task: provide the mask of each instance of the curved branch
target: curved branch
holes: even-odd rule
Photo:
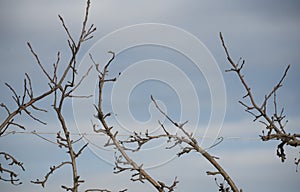
[[[45,184],[49,178],[52,173],[56,170],[57,170],[67,164],[71,164],[71,162],[67,161],[65,162],[63,162],[60,164],[59,165],[50,167],[50,171],[45,175],[44,180],[40,180],[38,179],[35,181],[31,181],[31,183],[38,184],[42,185],[42,187],[45,187]]]
[[[238,102],[243,105],[246,109],[244,110],[254,116],[254,121],[262,118],[265,121],[260,121],[265,127],[267,132],[267,136],[262,130],[263,135],[260,135],[261,139],[264,141],[275,139],[281,141],[277,148],[277,156],[280,157],[283,163],[286,158],[284,151],[284,146],[289,145],[295,147],[300,146],[300,139],[299,134],[286,133],[285,128],[287,121],[283,122],[285,115],[283,114],[284,108],[279,112],[277,108],[277,95],[276,93],[281,86],[282,88],[282,84],[287,75],[289,68],[290,70],[290,65],[287,66],[282,76],[279,81],[269,93],[265,95],[264,99],[261,105],[258,105],[254,98],[254,96],[250,88],[245,80],[244,75],[240,72],[245,62],[244,59],[241,65],[239,65],[239,62],[237,63],[234,62],[230,55],[221,32],[220,34],[220,38],[228,60],[232,68],[225,72],[235,72],[242,84],[247,94],[242,99],[248,98],[251,104],[247,104],[241,101]],[[267,112],[267,103],[272,96],[273,98],[274,114],[270,115]]]
[[[19,176],[13,171],[9,169],[3,168],[0,162],[0,172],[3,173],[7,173],[9,175],[9,179],[7,179],[3,177],[0,176],[0,180],[6,181],[9,182],[14,185],[19,185],[23,183],[18,181],[20,180],[16,177]],[[11,161],[11,162],[7,164],[10,166],[17,165],[19,167],[24,171],[25,171],[25,169],[22,163],[17,160],[11,155],[5,152],[0,152],[0,155],[4,156],[4,159],[7,161]]]
[[[170,191],[173,191],[177,183],[176,179],[170,187],[166,186],[163,182],[157,181],[150,176],[143,168],[143,165],[138,165],[134,160],[130,158],[122,144],[117,140],[117,136],[118,132],[112,133],[112,127],[108,126],[105,118],[110,115],[104,115],[102,109],[102,105],[103,87],[106,82],[115,81],[117,78],[109,79],[105,79],[108,72],[108,68],[113,60],[115,56],[114,52],[110,51],[112,55],[111,59],[108,62],[104,67],[102,71],[99,69],[99,65],[95,63],[90,55],[91,58],[95,66],[99,76],[98,94],[98,103],[95,107],[97,111],[97,116],[96,114],[97,119],[102,123],[103,129],[97,130],[95,128],[95,124],[93,127],[96,132],[102,132],[106,134],[109,138],[107,145],[110,145],[110,140],[120,153],[122,156],[116,157],[115,168],[116,169],[115,174],[126,170],[133,171],[137,171],[132,176],[131,181],[139,181],[144,183],[144,180],[148,181],[151,185],[155,187],[157,191],[164,192],[166,188]],[[122,164],[130,167],[123,167],[119,165]]]
[[[193,150],[197,151],[198,152],[208,160],[208,161],[219,171],[215,173],[222,175],[222,176],[227,182],[230,186],[231,188],[234,192],[238,192],[240,191],[235,184],[229,175],[215,159],[215,157],[211,155],[206,151],[199,146],[197,140],[190,134],[184,129],[184,125],[188,122],[182,123],[177,123],[170,118],[159,106],[153,96],[151,96],[151,99],[155,106],[173,125],[181,130],[185,136],[186,137],[181,137],[177,135],[166,135],[170,137],[176,138],[177,142],[183,142],[189,145],[191,147],[186,147],[177,155],[179,156],[183,154],[188,153]],[[209,176],[211,172],[207,172]],[[160,122],[161,126],[164,126],[161,124]]]

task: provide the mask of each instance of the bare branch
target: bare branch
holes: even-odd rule
[[[75,88],[72,88],[67,94],[66,92],[66,96],[71,96],[71,92],[72,93],[80,86],[83,81],[88,75],[90,71],[92,68],[92,66],[88,68],[87,72],[83,75],[79,81],[74,87]]]
[[[19,107],[21,105],[20,101],[20,97],[12,87],[13,86],[11,86],[7,83],[4,84],[10,89],[13,94],[12,99],[13,97],[13,99],[17,104]]]
[[[45,175],[44,180],[40,180],[38,179],[35,181],[31,181],[31,183],[38,184],[42,185],[42,187],[45,187],[45,185],[51,174],[56,170],[67,164],[71,164],[71,162],[67,161],[60,163],[59,165],[50,167],[50,171]]]
[[[26,114],[34,120],[44,125],[48,124],[47,123],[38,118],[33,115],[32,115],[30,111],[27,110],[29,109],[26,109],[24,110]]]
[[[45,76],[46,74],[46,76],[51,83],[54,83],[52,79],[49,74],[43,66],[37,54],[33,49],[30,43],[28,41],[27,44],[31,52],[34,56],[38,65],[42,70],[44,74]]]
[[[71,44],[69,43],[71,50],[74,50],[76,45],[76,44],[66,25],[62,16],[58,15],[59,18],[61,22],[63,27],[67,34],[69,39],[68,38],[68,42],[70,41],[73,43]]]
[[[11,113],[7,106],[3,103],[2,104],[1,102],[0,107],[3,107],[6,111],[9,115]]]
[[[266,94],[263,101],[261,105],[258,105],[254,98],[253,94],[250,88],[245,80],[243,75],[241,73],[241,69],[244,63],[244,61],[241,67],[234,63],[230,55],[226,46],[223,37],[221,32],[220,34],[220,38],[228,60],[231,65],[231,69],[226,71],[232,71],[236,73],[245,89],[247,93],[245,97],[249,99],[250,104],[246,104],[240,100],[240,103],[246,108],[245,111],[249,113],[256,118],[254,118],[254,122],[255,121],[262,118],[265,120],[263,121],[259,120],[265,127],[267,131],[267,135],[262,135],[260,136],[263,141],[267,141],[272,139],[276,139],[281,141],[277,148],[277,156],[281,158],[282,162],[287,158],[284,151],[284,146],[287,145],[293,146],[295,147],[300,146],[300,142],[299,137],[294,136],[299,134],[296,134],[287,133],[284,129],[287,121],[283,122],[285,118],[284,111],[284,107],[278,114],[277,96],[277,92],[280,87],[282,87],[282,84],[287,75],[289,68],[290,70],[290,65],[287,66],[282,76],[279,81],[268,94]],[[267,109],[267,103],[272,96],[274,98],[273,102],[274,108],[274,114],[268,114]]]
[[[83,146],[82,147],[75,155],[75,158],[77,158],[88,145],[88,143],[87,143]],[[75,143],[75,142],[74,141],[74,143]]]
[[[177,123],[162,110],[157,103],[155,99],[151,95],[151,99],[157,109],[176,127],[183,132],[184,136],[172,135],[166,135],[173,138],[175,138],[175,142],[174,146],[180,144],[180,143],[184,143],[188,144],[188,146],[183,148],[178,154],[178,156],[188,153],[194,150],[198,152],[199,153],[211,163],[218,171],[227,182],[230,186],[233,191],[235,192],[239,192],[239,190],[229,175],[215,159],[214,156],[211,155],[206,151],[199,146],[195,138],[184,129],[184,125],[188,122],[187,121],[183,123]],[[221,142],[218,142],[211,147],[213,147]]]
[[[3,167],[1,163],[0,164],[0,171],[3,175],[8,173],[9,177],[8,179],[1,176],[0,175],[0,180],[7,181],[5,182],[9,182],[13,185],[18,185],[22,184],[17,177],[19,176],[13,171],[9,169]],[[0,152],[0,156],[3,156],[6,161],[8,161],[8,166],[12,166],[15,165],[22,169],[22,171],[25,171],[25,169],[22,163],[17,160],[11,155],[5,152]]]
[[[69,163],[72,167],[72,171],[73,183],[72,187],[60,186],[67,191],[78,192],[78,188],[80,184],[85,181],[79,179],[80,177],[77,172],[76,158],[80,156],[88,144],[86,144],[79,149],[77,153],[76,151],[75,153],[73,144],[75,144],[78,140],[73,141],[72,139],[63,114],[62,111],[66,99],[72,97],[77,97],[70,94],[81,85],[82,81],[86,78],[88,74],[91,69],[91,66],[88,70],[81,78],[78,83],[75,83],[75,77],[77,73],[76,64],[76,58],[79,50],[83,41],[88,40],[84,38],[92,38],[91,33],[95,31],[95,29],[92,24],[92,27],[88,29],[88,35],[86,32],[86,24],[89,14],[90,0],[87,0],[87,4],[84,21],[82,27],[80,37],[76,45],[73,38],[62,17],[60,15],[59,17],[66,32],[68,36],[68,43],[70,47],[72,55],[70,60],[68,64],[64,70],[62,75],[59,79],[57,75],[58,66],[60,59],[60,52],[57,53],[57,59],[53,66],[53,74],[52,78],[46,70],[45,70],[38,57],[29,43],[28,44],[29,47],[36,59],[38,64],[44,73],[48,78],[50,82],[49,85],[51,90],[37,98],[33,98],[33,94],[30,77],[28,75],[27,78],[29,84],[29,88],[27,88],[27,83],[28,82],[24,81],[24,89],[25,87],[24,95],[22,99],[22,105],[19,105],[19,111],[24,110],[30,117],[39,122],[43,123],[40,119],[33,116],[27,107],[31,106],[35,110],[46,112],[46,110],[41,109],[33,105],[34,102],[43,98],[52,93],[54,93],[54,101],[52,106],[56,113],[63,132],[57,132],[57,143],[60,148],[66,149],[68,154],[71,160],[62,162],[60,165],[50,167],[50,171],[46,175],[44,180],[40,180],[32,181],[32,183],[39,184],[44,187],[50,175],[56,170]],[[25,93],[27,93],[30,98],[29,102],[23,105],[25,98]],[[16,102],[20,103],[19,99],[14,91],[14,93]],[[70,80],[66,81],[66,77],[70,77]],[[13,89],[9,85],[9,88]],[[12,113],[8,114],[11,115]]]
[[[98,97],[98,106],[95,105],[97,115],[94,116],[102,123],[103,129],[96,130],[95,126],[93,126],[95,132],[101,132],[106,134],[109,138],[107,145],[113,144],[117,149],[120,154],[119,156],[115,155],[116,159],[115,164],[114,173],[118,173],[126,171],[134,172],[131,177],[131,181],[138,181],[144,183],[144,181],[148,181],[156,190],[162,192],[166,189],[172,192],[178,182],[174,182],[171,186],[167,187],[163,182],[157,181],[150,176],[143,168],[143,165],[139,165],[132,159],[129,156],[126,152],[122,142],[118,141],[117,136],[118,132],[112,133],[112,127],[108,126],[107,122],[106,122],[105,118],[109,116],[109,115],[103,113],[102,108],[102,99],[103,87],[105,83],[111,81],[115,81],[115,78],[106,80],[106,76],[108,72],[108,68],[115,56],[114,52],[109,51],[112,55],[111,59],[107,63],[104,67],[102,71],[99,69],[99,65],[94,61],[91,55],[90,56],[95,66],[99,76]]]

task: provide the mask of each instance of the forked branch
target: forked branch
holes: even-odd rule
[[[240,65],[241,58],[236,64],[232,59],[223,38],[222,33],[220,33],[220,38],[228,60],[231,66],[230,70],[226,70],[226,72],[235,72],[242,84],[246,92],[245,97],[244,95],[243,99],[249,98],[249,102],[239,101],[240,104],[245,107],[245,111],[249,113],[254,117],[254,121],[258,121],[257,120],[265,126],[265,130],[262,131],[261,139],[264,141],[272,140],[276,139],[281,141],[277,148],[277,155],[283,163],[286,158],[286,155],[284,151],[284,146],[287,145],[291,146],[296,147],[300,146],[300,134],[294,133],[287,133],[285,129],[286,123],[287,125],[287,120],[285,120],[284,109],[278,110],[277,97],[277,92],[280,87],[282,87],[284,79],[286,78],[290,65],[288,65],[279,81],[268,94],[266,94],[263,101],[260,106],[255,99],[252,91],[245,79],[241,71],[243,68],[245,61],[244,59]],[[273,96],[273,106],[274,110],[273,114],[268,113],[268,103]]]
[[[72,169],[72,173],[73,185],[69,187],[63,185],[62,188],[67,191],[78,192],[78,188],[80,184],[84,182],[84,180],[81,180],[78,174],[77,165],[77,159],[82,153],[88,144],[83,145],[77,152],[74,148],[74,144],[80,139],[74,141],[71,136],[69,127],[68,127],[63,111],[64,104],[66,100],[74,97],[78,98],[89,97],[87,96],[76,96],[72,94],[81,84],[88,75],[91,68],[91,66],[87,71],[80,79],[78,82],[75,82],[75,78],[77,74],[77,65],[76,58],[82,43],[87,40],[92,38],[92,33],[97,29],[92,26],[87,29],[86,27],[89,13],[90,0],[88,0],[86,8],[85,17],[82,25],[81,34],[77,42],[76,43],[64,21],[60,15],[59,17],[66,32],[68,36],[68,42],[72,55],[70,60],[61,78],[57,80],[57,74],[56,74],[59,58],[59,53],[58,56],[57,61],[54,65],[54,74],[52,78],[44,69],[37,56],[36,57],[38,63],[41,68],[48,78],[51,89],[54,93],[54,98],[52,106],[56,114],[62,130],[57,133],[57,145],[61,148],[65,149],[69,157],[69,161],[65,161],[57,166],[50,167],[50,171],[46,174],[45,179],[41,180],[32,181],[32,183],[41,185],[44,187],[48,179],[53,172],[58,169],[67,164],[71,165]],[[65,80],[66,76],[70,79]]]
[[[175,144],[171,147],[184,143],[188,145],[187,146],[182,148],[181,152],[178,153],[178,156],[189,153],[192,151],[195,151],[199,153],[213,165],[218,171],[213,174],[210,174],[213,172],[207,172],[208,175],[216,175],[218,174],[222,176],[230,186],[233,192],[240,192],[243,190],[239,190],[229,175],[216,160],[216,158],[208,153],[208,152],[201,147],[199,145],[197,141],[193,136],[192,134],[187,132],[184,128],[184,127],[187,123],[187,121],[183,123],[180,123],[176,122],[162,110],[153,97],[151,95],[151,99],[157,109],[177,128],[183,133],[183,136],[177,135],[179,134],[173,135],[169,134],[166,130],[162,123],[160,121],[159,123],[163,129],[166,134],[163,137],[173,138]]]
[[[112,145],[116,147],[120,155],[115,155],[116,159],[115,164],[115,169],[114,173],[119,173],[124,171],[128,171],[133,172],[131,179],[133,181],[138,181],[143,183],[147,181],[158,191],[162,192],[166,191],[174,191],[175,187],[178,182],[176,179],[171,186],[168,186],[162,182],[156,180],[151,176],[147,172],[143,167],[143,164],[139,165],[127,154],[126,150],[121,142],[117,139],[118,131],[113,132],[113,127],[109,126],[106,121],[106,118],[110,116],[110,113],[106,114],[102,111],[102,104],[103,92],[104,84],[108,82],[112,82],[116,81],[116,78],[108,79],[106,77],[108,73],[108,69],[116,54],[110,51],[112,55],[111,58],[101,71],[99,68],[99,65],[93,60],[91,54],[90,57],[94,64],[99,76],[98,95],[98,104],[95,106],[97,114],[95,116],[101,123],[103,128],[97,130],[95,125],[93,125],[94,131],[97,133],[101,132],[106,134],[109,138],[108,142],[107,142],[106,146]]]
[[[46,174],[43,180],[36,179],[35,181],[31,181],[31,183],[38,184],[42,185],[42,187],[45,187],[45,185],[49,178],[52,173],[53,175],[54,171],[55,171],[67,164],[71,164],[71,162],[67,161],[65,162],[63,162],[56,166],[52,166],[50,167],[50,171]]]
[[[19,181],[17,173],[16,173],[13,171],[2,166],[1,162],[0,164],[0,173],[4,176],[0,176],[0,180],[9,182],[14,185],[18,185],[23,183]],[[22,169],[24,172],[25,170],[23,163],[22,163],[15,158],[11,155],[5,152],[0,152],[0,156],[3,156],[6,161],[8,162],[8,166],[13,166],[15,165]],[[5,178],[4,175],[7,175],[5,174],[9,175],[9,178]]]

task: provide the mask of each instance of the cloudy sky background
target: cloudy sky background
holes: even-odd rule
[[[169,1],[98,1],[92,2],[89,22],[95,24],[97,28],[94,39],[86,43],[80,52],[78,60],[82,60],[91,47],[102,37],[120,28],[140,23],[160,23],[176,26],[192,34],[202,41],[214,57],[223,75],[227,95],[226,99],[227,107],[223,126],[219,134],[225,138],[221,144],[209,151],[220,158],[220,163],[228,172],[239,187],[246,191],[298,191],[300,175],[295,172],[294,158],[299,156],[299,150],[287,148],[287,160],[283,164],[276,156],[277,141],[264,143],[258,140],[262,125],[252,122],[252,117],[245,113],[237,101],[243,96],[244,92],[240,83],[234,74],[223,72],[229,67],[217,33],[222,32],[233,58],[237,61],[241,57],[247,60],[244,70],[245,76],[258,100],[261,101],[265,93],[271,90],[274,84],[278,81],[287,65],[291,63],[291,69],[279,93],[279,104],[284,107],[289,121],[287,130],[299,133],[300,113],[298,99],[300,95],[299,87],[300,57],[299,53],[300,43],[299,3],[295,1],[257,1],[245,2],[231,1],[227,2],[211,1]],[[72,32],[77,38],[82,20],[86,3],[82,1],[16,1],[0,0],[0,56],[1,60],[0,81],[0,101],[15,109],[10,93],[3,83],[7,82],[21,92],[25,71],[31,76],[36,95],[48,89],[46,78],[41,74],[26,44],[29,40],[49,70],[56,58],[57,50],[62,52],[61,66],[70,56],[66,41],[66,35],[57,16],[61,14]],[[67,155],[55,145],[30,134],[11,134],[0,138],[1,151],[7,151],[25,164],[26,173],[19,170],[21,179],[24,184],[16,187],[0,181],[0,191],[59,191],[62,184],[71,184],[70,167],[65,167],[51,176],[44,189],[30,183],[30,180],[42,179],[50,167],[68,159]],[[166,152],[155,147],[151,151],[144,150],[141,156],[136,156],[139,160],[160,165],[148,170],[152,175],[170,184],[176,175],[180,181],[176,191],[218,191],[213,177],[206,176],[205,172],[213,169],[204,158],[197,154],[190,154],[163,164],[160,159],[169,160],[176,151]],[[154,46],[141,46],[122,52],[116,59],[111,68],[111,76],[125,70],[136,62],[147,59],[158,59],[167,61],[177,66],[191,79],[199,96],[200,112],[199,138],[209,119],[211,102],[208,85],[203,75],[193,67],[192,62],[170,49]],[[114,191],[127,188],[131,191],[155,191],[150,185],[129,182],[130,174],[126,173],[114,175],[112,165],[100,158],[111,160],[112,152],[106,152],[91,145],[78,160],[79,175],[86,181],[80,189],[93,188],[106,188]],[[163,102],[170,115],[176,120],[180,119],[180,97],[172,88],[184,89],[186,85],[167,85],[157,81],[143,82],[133,90],[128,101],[132,114],[138,121],[145,122],[151,117],[148,110],[150,102],[149,95],[152,94]],[[55,133],[60,129],[54,114],[36,114],[48,122],[48,127],[24,118],[17,119],[25,124],[28,132],[35,130],[40,132]],[[79,133],[75,126],[86,127],[84,132],[92,132],[92,127],[79,119],[74,118],[71,101],[65,105],[65,114],[72,132]],[[110,58],[105,52],[95,56],[101,65]],[[89,138],[98,146],[104,141],[103,137],[94,135]],[[107,93],[104,106],[106,111],[111,111],[110,98],[111,94]],[[48,98],[38,104],[52,111],[47,104],[53,100]],[[55,134],[42,135],[52,141],[56,141]],[[206,136],[209,142],[218,132],[217,128],[212,137]],[[135,126],[134,122],[126,122],[130,128]],[[0,111],[1,119],[5,118],[5,111]],[[191,100],[187,105],[193,107],[195,102]],[[170,78],[178,78],[171,74],[168,74]],[[94,92],[94,84],[89,89]],[[150,104],[150,114],[154,113]],[[107,92],[113,89],[109,85]],[[109,49],[114,50],[114,43]],[[120,97],[119,103],[125,98]],[[84,144],[83,140],[78,146]]]

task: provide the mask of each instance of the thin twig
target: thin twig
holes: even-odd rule
[[[170,137],[176,138],[176,142],[175,145],[176,145],[183,142],[189,145],[191,147],[184,147],[181,152],[178,153],[178,157],[186,153],[188,153],[194,150],[198,152],[203,156],[217,169],[219,174],[225,179],[230,186],[231,188],[234,192],[238,192],[240,191],[235,184],[229,175],[215,159],[214,156],[210,155],[207,151],[201,148],[198,144],[195,138],[184,129],[184,124],[185,126],[186,122],[182,123],[177,123],[162,110],[157,103],[153,96],[151,96],[151,99],[155,106],[175,127],[179,128],[188,139],[185,139],[187,138],[176,135],[166,135]],[[217,142],[213,147],[219,143],[221,142]],[[213,172],[208,172],[209,174]]]
[[[300,146],[300,137],[296,136],[300,134],[293,134],[285,132],[285,126],[288,121],[282,122],[285,118],[284,113],[283,115],[284,107],[279,113],[277,107],[277,92],[280,87],[282,87],[283,82],[286,77],[288,72],[290,68],[289,64],[284,71],[284,72],[279,81],[268,94],[266,94],[263,101],[261,105],[258,105],[254,98],[254,96],[244,77],[241,72],[243,66],[236,65],[230,55],[221,32],[220,34],[220,38],[228,60],[232,68],[225,71],[231,72],[235,72],[239,78],[247,94],[242,99],[248,98],[250,103],[251,104],[247,104],[241,101],[238,102],[243,105],[246,109],[244,110],[249,113],[256,118],[254,118],[254,121],[263,118],[265,121],[259,120],[265,127],[267,131],[267,135],[264,135],[264,130],[262,135],[260,136],[263,141],[266,141],[274,139],[282,141],[277,148],[277,155],[283,162],[286,158],[284,150],[284,146],[287,145],[293,146],[295,147]],[[267,104],[269,100],[273,95],[274,99],[273,101],[274,109],[274,114],[268,114],[267,108]]]
[[[96,130],[95,125],[92,126],[96,132],[101,132],[106,134],[109,138],[108,142],[107,142],[106,146],[112,145],[115,146],[121,155],[116,157],[115,165],[115,169],[114,173],[119,173],[127,170],[133,172],[131,179],[133,181],[139,181],[143,183],[147,181],[158,191],[162,192],[166,190],[173,191],[178,181],[175,180],[171,186],[166,186],[163,182],[157,181],[150,176],[143,168],[143,165],[139,165],[132,159],[129,156],[125,150],[123,144],[118,141],[117,136],[118,132],[112,133],[112,127],[108,126],[107,122],[106,122],[105,118],[109,116],[109,115],[103,113],[102,109],[102,105],[103,89],[105,83],[111,81],[115,81],[116,78],[110,79],[105,79],[108,72],[108,68],[113,60],[115,56],[114,52],[109,51],[112,55],[111,59],[107,63],[104,67],[102,71],[99,69],[99,65],[93,60],[91,54],[90,56],[95,66],[99,76],[98,94],[98,103],[95,107],[97,111],[97,118],[101,123],[103,127],[102,129]]]
[[[31,183],[38,184],[42,185],[42,187],[45,187],[45,185],[51,174],[54,173],[55,170],[57,170],[63,166],[67,164],[71,164],[71,162],[67,161],[60,163],[59,165],[50,167],[50,171],[45,175],[44,180],[40,180],[38,179],[35,181],[31,181]]]

